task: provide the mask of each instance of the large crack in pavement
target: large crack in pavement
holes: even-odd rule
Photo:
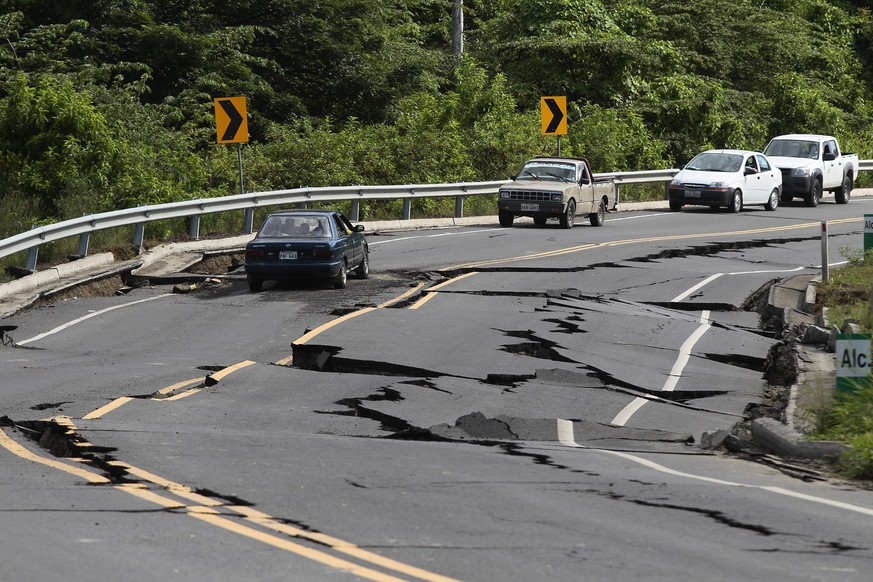
[[[649,263],[670,259],[694,257],[715,257],[723,253],[762,248],[773,248],[789,244],[820,240],[820,235],[806,237],[799,237],[742,241],[734,241],[712,242],[683,248],[665,249],[655,253],[650,253],[635,257],[626,258],[619,262],[611,261],[566,267],[546,267],[521,265],[511,266],[505,265],[493,266],[485,265],[443,269],[438,270],[437,274],[448,279],[472,272],[508,272],[577,273],[599,268],[634,268],[626,263]],[[755,261],[746,261],[756,265]]]

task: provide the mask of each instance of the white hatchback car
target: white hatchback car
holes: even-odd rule
[[[768,212],[778,208],[782,187],[782,176],[780,170],[772,164],[764,154],[752,151],[723,149],[705,151],[694,157],[674,178],[668,185],[668,198],[671,211],[679,211],[685,205],[706,205],[712,208],[727,207],[729,212],[738,213],[747,205],[762,205]]]

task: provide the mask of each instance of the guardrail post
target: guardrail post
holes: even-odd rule
[[[78,255],[81,257],[87,256],[89,245],[90,237],[90,233],[82,233],[80,236],[78,251]]]
[[[349,219],[353,222],[360,222],[360,204],[359,200],[352,200],[351,202],[350,215]]]
[[[825,220],[821,220],[821,241],[822,281],[826,285],[829,281],[829,271],[828,232],[828,222]]]
[[[28,257],[26,267],[30,272],[36,272],[37,261],[38,259],[39,245],[30,248],[28,252]],[[33,229],[39,228],[35,224],[32,228]]]
[[[402,220],[409,220],[411,217],[411,199],[406,198],[403,201]]]
[[[620,194],[621,188],[620,184],[616,183],[615,186],[615,196],[614,209],[618,209],[620,202]]]
[[[200,215],[192,215],[189,230],[189,238],[192,240],[199,240]]]
[[[137,223],[135,226],[134,238],[133,243],[134,246],[139,254],[142,251],[144,242],[144,223]]]
[[[253,231],[254,209],[246,209],[244,213],[244,221],[243,228],[244,234],[251,234]]]
[[[464,201],[464,196],[455,196],[455,218],[463,218]]]

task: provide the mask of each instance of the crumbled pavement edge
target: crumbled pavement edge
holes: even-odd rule
[[[835,462],[850,447],[842,442],[807,439],[804,431],[813,432],[815,425],[815,419],[832,400],[835,389],[835,349],[836,335],[843,332],[834,325],[827,326],[821,313],[815,314],[816,289],[821,277],[812,275],[800,275],[775,282],[769,289],[767,302],[761,313],[761,328],[773,330],[780,342],[770,354],[771,361],[775,357],[788,359],[780,365],[793,367],[796,372],[793,382],[783,387],[773,382],[768,382],[769,401],[760,406],[752,405],[746,409],[750,419],[737,424],[733,431],[715,430],[704,434],[699,445],[704,448],[716,448],[722,446],[730,452],[743,453],[763,452],[786,458],[819,461],[829,464]]]

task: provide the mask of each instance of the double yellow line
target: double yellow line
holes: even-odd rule
[[[740,236],[812,228],[820,228],[821,222],[811,222],[771,227],[723,232],[714,232],[695,234],[667,235],[662,236],[638,238],[587,244],[518,256],[459,264],[448,267],[445,270],[472,269],[515,262],[526,261],[548,258],[600,248],[668,241],[706,238],[720,236]],[[827,221],[831,224],[847,223],[862,220],[861,216]]]
[[[377,582],[402,582],[409,579],[397,577],[401,575],[430,582],[458,582],[454,579],[373,553],[356,545],[323,533],[308,531],[289,525],[281,520],[247,506],[226,505],[225,501],[197,493],[189,487],[120,461],[111,461],[111,465],[124,470],[128,475],[138,478],[139,482],[113,485],[112,488],[169,510],[174,510],[210,525],[359,577]],[[111,483],[107,477],[85,468],[36,454],[14,440],[0,427],[0,447],[23,459],[67,473],[93,484],[107,485]],[[358,563],[306,545],[293,540],[308,541],[328,548],[332,551],[358,561]],[[71,430],[76,428],[67,416],[53,419]],[[86,447],[91,444],[79,437],[78,444]],[[87,459],[75,459],[80,463],[88,463]]]

